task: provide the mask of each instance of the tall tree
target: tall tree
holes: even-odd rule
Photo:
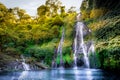
[[[41,5],[41,6],[37,8],[37,13],[39,17],[45,16],[49,16],[50,11],[48,6],[44,5]]]
[[[75,8],[73,5],[71,8],[70,6],[70,10],[69,8],[68,13],[76,13]]]
[[[66,15],[65,12],[65,6],[61,6],[60,9],[61,16],[64,17]]]
[[[31,16],[27,14],[25,10],[23,9],[21,9],[17,7],[15,7],[14,10],[15,17],[16,15],[18,19],[19,24],[20,23],[26,23],[31,21]]]
[[[58,0],[47,0],[45,4],[46,6],[50,7],[50,11],[51,15],[55,15],[58,14],[58,10],[59,10],[62,3]]]

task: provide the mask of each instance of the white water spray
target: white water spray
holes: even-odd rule
[[[75,33],[74,44],[74,56],[73,54],[74,60],[74,68],[78,67],[77,66],[77,57],[78,59],[77,55],[83,53],[84,57],[84,63],[87,68],[89,68],[89,60],[87,55],[88,55],[86,46],[84,42],[84,37],[83,39],[84,35],[84,28],[85,26],[83,22],[77,22],[75,27],[76,35]],[[79,16],[79,15],[78,14],[78,16]]]
[[[60,67],[63,67],[63,59],[62,52],[62,48],[63,46],[65,33],[64,28],[62,30],[62,35],[59,45],[58,44],[57,54],[60,54]]]
[[[25,59],[22,55],[21,57],[23,61],[22,64],[25,71],[31,70],[30,69],[29,65],[25,63]]]

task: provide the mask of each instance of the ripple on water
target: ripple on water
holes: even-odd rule
[[[82,69],[78,68],[80,69],[59,69],[47,70],[35,71],[31,71],[15,72],[4,72],[0,74],[0,80],[120,80],[120,77],[117,76],[109,72],[104,71],[99,69]]]

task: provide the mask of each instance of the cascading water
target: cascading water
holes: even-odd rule
[[[22,64],[24,68],[25,72],[26,71],[30,70],[29,65],[24,62],[22,62]]]
[[[97,60],[95,52],[95,48],[93,42],[94,41],[90,41],[88,44],[89,48],[88,49],[88,54],[91,54],[90,58],[90,62],[93,62],[91,63],[90,64],[92,68],[96,68],[97,67],[96,64]],[[95,63],[95,61],[96,61],[96,62]]]
[[[58,44],[57,54],[60,54],[60,67],[63,67],[63,61],[62,52],[62,48],[63,46],[65,33],[64,32],[64,27],[62,30],[62,35],[59,45]]]
[[[78,14],[77,18],[77,22],[75,28],[75,33],[74,44],[74,48],[73,46],[74,50],[73,49],[74,53],[74,56],[73,54],[74,60],[74,68],[77,68],[77,59],[78,57],[77,58],[78,54],[84,53],[83,54],[83,55],[85,67],[89,68],[89,64],[88,53],[86,44],[84,42],[84,36],[88,34],[90,32],[91,32],[86,26],[83,22],[79,22],[80,14]]]
[[[92,41],[89,49],[88,52],[89,53],[95,53],[95,49]]]
[[[22,55],[21,57],[23,61],[22,64],[25,71],[31,70],[30,69],[29,65],[25,63],[25,59]]]

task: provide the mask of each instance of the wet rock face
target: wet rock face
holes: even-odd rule
[[[22,67],[21,62],[16,61],[18,62],[14,61],[9,61],[7,62],[6,62],[2,64],[1,65],[1,70],[23,70],[23,65]]]
[[[13,70],[16,71],[20,70],[24,70],[24,68],[22,64],[22,61],[20,60],[12,60],[14,61],[3,62],[5,63],[0,63],[0,71],[9,71]],[[35,62],[34,63],[30,63],[30,64],[27,63],[30,67],[31,70],[37,70],[46,69],[47,67],[39,63]]]
[[[78,59],[77,60],[77,65],[81,67],[84,66],[84,62],[82,58]]]
[[[9,62],[7,65],[7,68],[10,70],[24,70],[21,62],[19,61],[11,61],[13,62]]]

